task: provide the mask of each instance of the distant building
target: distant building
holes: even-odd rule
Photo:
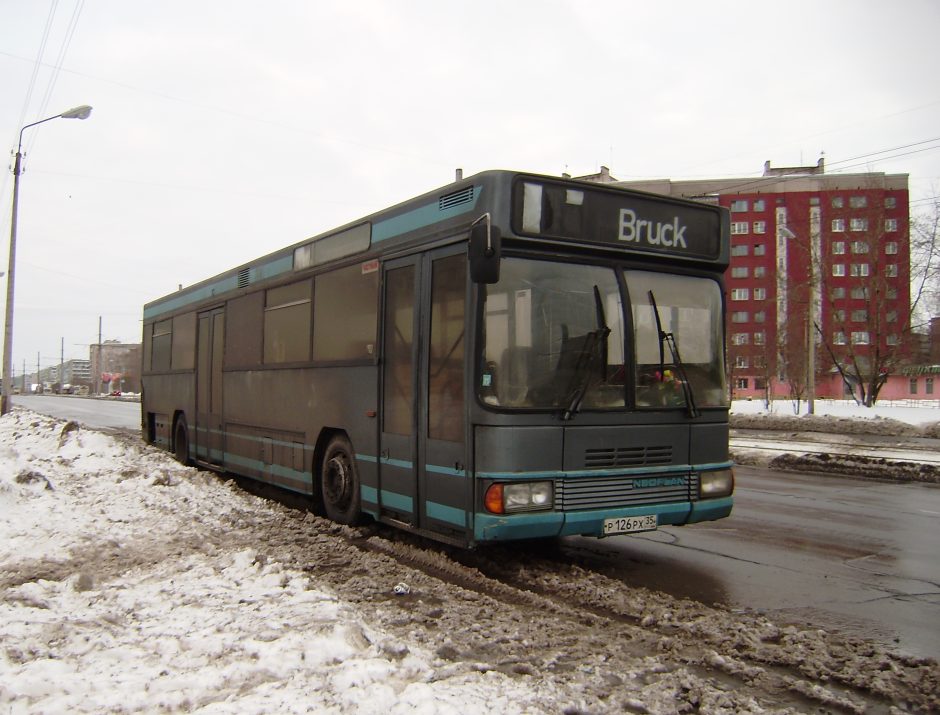
[[[814,333],[816,396],[840,398],[881,374],[901,375],[901,368],[912,364],[910,324],[910,258],[908,174],[826,174],[823,158],[815,166],[774,168],[766,161],[763,176],[685,181],[657,180],[616,182],[621,186],[721,205],[731,209],[731,264],[726,274],[729,366],[734,398],[803,393],[808,376],[807,329]],[[814,277],[816,291],[809,290]]]
[[[90,359],[91,393],[116,391],[140,393],[141,343],[127,344],[116,341],[106,341],[100,344],[89,345]]]

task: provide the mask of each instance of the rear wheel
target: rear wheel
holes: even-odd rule
[[[181,416],[177,421],[174,432],[174,453],[176,460],[182,464],[187,465],[190,463],[189,450],[188,431],[185,418]]]
[[[339,523],[350,525],[357,524],[361,519],[360,485],[351,443],[345,436],[337,435],[330,440],[325,450],[320,471],[320,489],[324,510],[329,518]]]

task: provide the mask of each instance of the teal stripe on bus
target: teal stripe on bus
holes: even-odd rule
[[[373,224],[372,233],[372,244],[387,240],[418,229],[474,210],[482,190],[480,186],[474,186],[472,201],[461,203],[449,208],[441,209],[439,202],[434,202],[399,215]]]
[[[183,291],[176,295],[172,295],[158,303],[145,307],[143,317],[145,321],[163,314],[175,311],[190,305],[202,302],[216,295],[221,295],[238,289],[238,273],[234,273],[197,288]],[[249,269],[249,285],[285,273],[290,272],[293,268],[293,254],[288,254]]]
[[[409,496],[399,494],[382,488],[381,493],[382,504],[394,509],[401,511],[414,512],[413,499]]]
[[[428,517],[447,522],[465,528],[468,524],[468,516],[466,511],[461,509],[429,501],[426,504],[426,512]]]

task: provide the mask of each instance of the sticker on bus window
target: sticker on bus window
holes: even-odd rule
[[[374,260],[366,262],[361,265],[362,275],[373,273],[378,271],[379,263],[378,259],[374,259]]]

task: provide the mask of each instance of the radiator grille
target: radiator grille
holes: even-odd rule
[[[595,448],[585,449],[584,463],[586,468],[601,468],[634,467],[652,465],[667,465],[672,463],[673,455],[671,445],[662,446],[646,446]]]
[[[467,188],[439,197],[439,210],[443,211],[452,207],[472,201],[475,187],[471,186]]]
[[[566,478],[555,481],[555,509],[562,511],[570,511],[641,506],[697,500],[698,488],[698,475],[693,473],[682,474],[577,478]]]

